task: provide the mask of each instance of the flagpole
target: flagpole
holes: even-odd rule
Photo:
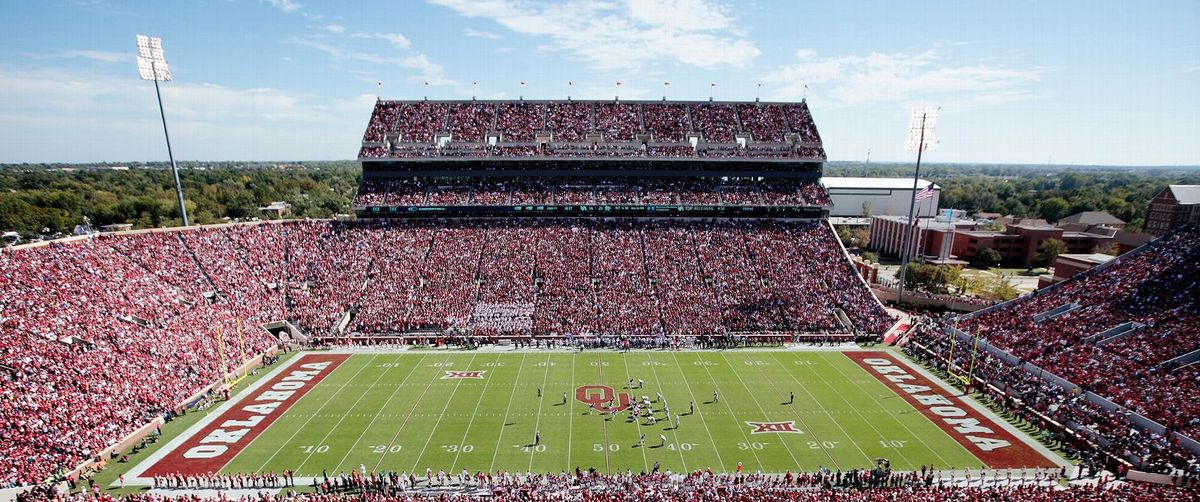
[[[919,203],[914,224],[914,229],[916,232],[916,244],[914,251],[919,262],[924,263],[924,255],[922,250],[923,232],[921,229],[919,224],[920,220],[920,214],[922,213],[926,198],[923,196]]]

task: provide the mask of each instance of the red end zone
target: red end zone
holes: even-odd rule
[[[256,389],[162,458],[144,472],[142,476],[162,476],[172,474],[190,475],[217,472],[240,452],[255,438],[269,427],[275,420],[350,356],[346,354],[308,354],[302,356],[290,366]]]
[[[968,398],[954,397],[941,387],[886,352],[845,352],[846,356],[857,363],[918,410],[926,417],[978,458],[993,468],[1056,467],[1055,463],[963,401]]]

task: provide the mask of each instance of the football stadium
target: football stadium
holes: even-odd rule
[[[378,493],[397,498],[519,496],[535,500],[666,489],[683,498],[809,499],[849,487],[922,487],[947,500],[965,496],[957,490],[1027,490],[1033,498],[1088,469],[1180,477],[1195,466],[1195,426],[1171,396],[1198,391],[1194,364],[1164,380],[1138,368],[1170,361],[1188,350],[1156,343],[1165,335],[1194,338],[1200,230],[1185,227],[1086,274],[1036,294],[965,316],[926,319],[910,329],[872,296],[826,218],[829,198],[820,182],[824,157],[820,136],[806,102],[454,101],[380,101],[370,116],[359,155],[363,172],[352,221],[285,221],[126,232],[20,249],[0,255],[5,280],[7,364],[38,379],[10,379],[22,399],[12,408],[5,457],[11,483],[66,481],[120,458],[120,487],[213,494],[292,490],[344,495]],[[63,434],[29,434],[40,425]]]
[[[1200,220],[1192,217],[1091,267],[1014,298],[938,310],[901,303],[872,277],[872,261],[853,254],[830,212],[826,144],[815,117],[838,114],[838,105],[815,100],[670,100],[662,99],[378,98],[354,117],[359,144],[351,212],[331,218],[228,219],[225,223],[189,225],[179,189],[183,226],[121,228],[5,247],[0,260],[0,500],[474,501],[1102,501],[1200,500]],[[138,39],[148,49],[138,60],[145,80],[168,81],[159,39]],[[916,153],[926,151],[932,110],[918,109]],[[909,212],[901,231],[925,232]],[[914,179],[905,201],[927,198]],[[921,293],[924,303],[955,303]],[[985,231],[970,227],[971,246]]]

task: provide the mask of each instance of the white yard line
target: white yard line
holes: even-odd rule
[[[739,419],[737,414],[727,400],[721,402],[728,410],[731,418],[734,422],[737,429],[741,434],[748,445],[754,442],[749,436],[745,430],[746,424]],[[707,365],[701,365],[705,370],[714,388],[718,388],[719,385],[713,376],[710,369]],[[754,449],[750,448],[749,450],[757,463],[761,469],[762,462]]]
[[[646,445],[640,443],[638,447],[643,457],[645,471],[649,471],[648,457],[645,452]],[[628,368],[627,353],[622,353],[622,357],[625,368],[625,374],[627,381],[631,376]],[[638,429],[639,441],[642,434],[640,421],[642,420],[640,415],[634,418],[634,423]],[[631,395],[631,400],[637,403],[637,395]],[[630,390],[631,394],[633,392],[631,388]],[[639,386],[639,392],[641,389]]]
[[[451,403],[453,402],[453,398],[457,391],[460,387],[463,379],[458,379],[453,389],[442,410],[434,424],[424,445],[421,451],[417,456],[412,468],[410,472],[416,472],[417,468],[435,433]],[[468,364],[468,368],[472,366],[477,354],[473,353]]]
[[[523,353],[518,368],[517,374],[514,380],[513,390],[507,403],[504,417],[502,420],[500,429],[497,438],[496,446],[494,450],[493,458],[489,467],[488,472],[495,472],[494,467],[498,454],[506,426],[513,399],[515,395],[517,387],[516,382],[519,382],[520,375],[523,369],[527,354]]]
[[[334,469],[335,472],[342,472],[341,469],[345,461],[357,447],[365,435],[374,428],[376,421],[382,416],[384,411],[399,392],[407,383],[411,377],[425,360],[429,354],[424,354],[419,361],[415,363],[409,372],[405,377],[395,388],[384,404],[375,414],[368,426],[364,428],[355,441]]]
[[[759,409],[765,421],[772,419],[754,395],[755,394],[745,383],[742,379],[740,373],[727,357],[725,353],[721,353],[723,359],[731,370],[736,376],[743,387]],[[781,439],[778,443],[782,444],[794,463],[799,468],[800,464],[798,459],[786,442]],[[832,462],[833,457],[831,453],[825,450]],[[729,403],[726,401],[727,407]],[[816,437],[814,433],[814,438]]]
[[[544,373],[543,381],[538,391],[543,394],[539,399],[537,415],[535,419],[535,435],[540,435],[540,421],[542,414],[543,404],[546,398],[544,391],[548,378],[548,374],[551,366],[550,364],[550,355],[547,353],[546,365],[546,369]],[[536,446],[530,448],[530,458],[527,470],[532,470],[534,458],[537,453]]]
[[[373,471],[377,471],[380,467],[406,425],[412,418],[420,402],[432,387],[434,383],[440,379],[435,372],[428,382],[420,395],[413,401],[413,405],[407,412],[403,421],[393,434],[380,457],[376,462],[372,469]],[[447,353],[445,358],[442,362],[444,363],[450,359],[452,354]]]
[[[777,364],[781,365],[792,380],[794,380],[804,393],[810,398],[810,402],[817,404],[829,419],[830,421],[834,423],[842,434],[867,460],[869,465],[873,461],[873,457],[867,455],[855,441],[855,437],[847,432],[841,425],[839,421],[832,416],[824,407],[820,402],[796,376],[789,370],[787,365],[780,360],[777,355],[772,355]],[[831,460],[836,468],[841,469],[833,455],[829,454]],[[800,420],[800,414],[796,413],[798,420]],[[814,432],[814,438],[820,441]],[[835,389],[835,393],[842,397]],[[814,430],[811,426],[809,430]],[[841,399],[845,402],[845,398]],[[863,415],[859,414],[860,418]]]
[[[937,449],[931,447],[924,439],[922,435],[917,434],[892,412],[891,408],[887,407],[877,399],[867,390],[860,384],[855,383],[855,385],[862,393],[868,397],[878,406],[886,411],[888,415],[895,421],[910,435],[917,439],[917,441],[934,455],[941,463],[941,465],[950,465],[939,453]],[[879,434],[881,439],[887,439],[883,436],[882,432],[855,408],[855,412],[867,422],[877,434]],[[853,381],[844,372],[837,368],[838,364],[836,362],[831,364],[838,373],[842,376],[844,381]],[[814,371],[819,379],[821,379],[823,384],[828,387],[832,387],[819,372]],[[913,463],[898,449],[896,449],[900,456],[913,465]],[[920,413],[914,407],[913,412]],[[873,376],[868,374],[867,377],[874,378]],[[865,373],[867,371],[859,369]],[[843,397],[843,401],[848,403]],[[885,385],[885,388],[891,389]],[[904,401],[907,405],[908,402]]]
[[[720,455],[720,450],[708,426],[701,409],[696,407],[695,412],[699,417],[701,422],[704,427],[705,431],[709,438],[721,467],[722,472],[727,469]],[[691,403],[695,403],[697,399],[688,381],[686,374],[683,373],[682,367],[679,363],[677,352],[672,352],[672,357],[675,361],[677,370],[679,371],[684,383],[688,390]]]
[[[679,441],[677,434],[677,430],[671,425],[670,418],[667,416],[668,427],[670,428],[674,444],[680,456],[680,458],[683,468],[682,472],[692,472],[687,468],[687,463],[684,457],[682,446]],[[646,353],[647,359],[650,363],[650,367],[654,376],[654,380],[659,387],[659,393],[662,394],[662,387],[659,381],[656,368],[657,361],[653,360],[650,353]],[[660,407],[665,406],[665,403],[660,403]],[[667,398],[664,394],[664,400]]]
[[[315,417],[329,404],[335,400],[329,399],[322,402],[316,413],[308,417],[300,427],[298,427],[286,441],[282,442],[276,450],[259,468],[255,470],[255,473],[261,472],[277,456],[293,441],[308,424]],[[360,367],[346,382],[351,382],[369,366],[371,365],[369,363]],[[289,411],[295,408],[295,407],[300,401],[295,402],[289,410]],[[325,383],[330,375],[332,377],[332,373],[320,382]],[[335,370],[335,372],[343,366],[341,365]],[[266,432],[265,430],[264,433],[259,435],[261,438]],[[375,355],[372,359],[373,360],[379,356]],[[345,361],[349,362],[350,358]],[[310,393],[305,395],[306,398]],[[250,444],[246,447],[249,448]]]
[[[324,445],[325,443],[334,432],[339,430],[341,424],[350,415],[348,412],[354,409],[367,396],[371,394],[374,387],[387,375],[391,368],[385,368],[371,385],[367,387],[364,391],[349,407],[344,410],[348,413],[341,414],[334,426],[330,428],[316,445]],[[315,447],[313,452],[308,453],[304,460],[292,470],[299,471],[313,458],[315,452]],[[367,366],[373,366],[375,361],[379,357],[377,354]]]
[[[567,409],[569,418],[568,423],[568,434],[566,471],[570,472],[572,464],[571,461],[571,456],[573,440],[573,425],[575,418],[572,410],[574,405],[569,398],[567,403],[563,404]],[[576,356],[572,354],[571,361],[571,383],[568,392],[572,393],[576,390],[575,379],[575,362]]]
[[[454,459],[448,472],[453,474],[458,465],[457,463],[460,457],[466,440],[472,427],[479,409],[480,404],[487,398],[487,389],[493,378],[486,378],[483,389],[472,412],[471,417],[460,441]],[[498,363],[502,355],[497,353],[496,360],[492,363]],[[499,366],[494,364],[493,367]]]

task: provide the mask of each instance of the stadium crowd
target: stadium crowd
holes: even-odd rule
[[[351,325],[352,332],[373,333],[458,329],[483,336],[544,334],[553,335],[688,335],[733,332],[771,332],[798,333],[845,332],[834,309],[841,309],[861,332],[880,334],[892,321],[856,277],[827,227],[813,223],[648,223],[604,223],[582,220],[531,223],[518,221],[380,224],[372,227],[386,259],[376,261]]]
[[[447,156],[508,156],[693,157],[824,158],[815,125],[805,103],[776,104],[762,103],[645,103],[612,101],[482,102],[378,101],[364,136],[360,158]],[[465,150],[434,144],[435,136],[448,135],[452,144],[475,146]],[[543,148],[534,142],[542,134],[556,146]],[[630,147],[635,143],[640,144],[639,135],[649,136],[649,144]],[[697,145],[687,145],[690,136],[696,136]],[[793,147],[789,142],[809,145],[802,148]],[[739,137],[747,144],[738,146]],[[498,135],[494,142],[488,136]]]
[[[148,232],[49,244],[0,254],[0,428],[0,486],[36,483],[87,460],[157,416],[170,417],[178,405],[251,357],[280,342],[259,325],[286,319],[310,335],[326,335],[348,316],[355,332],[389,332],[411,329],[458,330],[481,335],[541,334],[610,335],[718,334],[741,331],[844,332],[833,309],[841,308],[862,332],[879,334],[891,321],[858,280],[827,227],[814,223],[621,223],[578,221],[534,223],[512,221],[351,224],[315,221],[199,228],[183,232]],[[450,190],[445,197],[465,197],[467,192]]]
[[[944,319],[936,329],[916,330],[909,352],[944,369],[952,351],[947,333],[955,327],[1014,355],[1022,364],[1029,363],[1166,426],[1164,434],[1138,426],[1127,412],[1114,412],[1086,399],[1085,394],[1053,385],[1030,371],[1015,371],[1010,363],[983,351],[974,363],[976,377],[995,386],[996,399],[1015,409],[1034,411],[1079,435],[1081,439],[1102,446],[1143,469],[1159,472],[1180,472],[1193,477],[1200,476],[1200,458],[1181,446],[1175,432],[1194,438],[1200,421],[1196,400],[1198,394],[1195,368],[1169,362],[1171,358],[1200,349],[1197,315],[1200,311],[1200,302],[1195,295],[1200,277],[1200,228],[1191,226],[1166,236],[1137,253],[1124,255],[1107,267],[1095,269],[1052,288],[958,321]],[[956,367],[967,368],[974,352],[961,347],[954,357]],[[1114,335],[1096,336],[1126,323],[1137,322],[1141,327]]]
[[[674,178],[578,177],[514,178],[441,179],[436,178],[364,179],[353,202],[354,206],[391,205],[411,205],[420,206],[538,204],[673,204],[696,205],[828,206],[832,204],[828,191],[814,180],[800,178],[734,179]]]
[[[770,502],[909,502],[972,501],[1039,502],[1059,501],[1078,502],[1187,502],[1200,500],[1200,492],[1158,485],[1100,481],[1093,484],[1062,486],[1055,484],[1056,476],[1037,473],[1033,480],[1012,478],[1012,472],[948,479],[931,471],[896,473],[881,469],[767,475],[746,473],[724,474],[701,471],[687,474],[657,473],[631,473],[607,475],[577,470],[573,473],[545,474],[521,473],[428,473],[425,478],[403,473],[363,474],[356,473],[314,479],[311,493],[297,493],[290,478],[284,475],[244,476],[235,475],[156,480],[157,486],[166,488],[156,492],[115,497],[102,493],[63,495],[42,492],[24,495],[23,500],[164,502],[168,500],[201,500],[200,496],[174,490],[177,483],[185,489],[206,488],[219,491],[240,488],[259,489],[259,494],[239,497],[224,494],[224,500],[257,501],[335,502],[359,500],[374,502],[458,501],[591,502],[646,501],[653,502],[765,501]]]
[[[258,276],[222,258],[221,264],[201,261],[213,255],[192,255],[178,233],[148,233],[113,239],[95,239],[67,244],[56,244],[0,254],[0,382],[0,486],[37,483],[93,457],[157,416],[170,417],[179,404],[240,365],[244,356],[262,353],[275,342],[257,323],[282,313],[280,297],[256,281]],[[226,333],[223,339],[213,336],[216,329]]]
[[[1200,387],[1194,367],[1183,368],[1171,359],[1200,349],[1200,264],[1200,230],[1194,226],[1155,241],[1145,252],[1121,257],[1107,267],[1011,303],[1002,308],[965,319],[959,329],[975,334],[1024,360],[1165,425],[1170,430],[1200,436]],[[1128,323],[1137,323],[1137,328],[1107,339],[1100,334]],[[1060,314],[1043,316],[1058,308],[1066,309]]]

